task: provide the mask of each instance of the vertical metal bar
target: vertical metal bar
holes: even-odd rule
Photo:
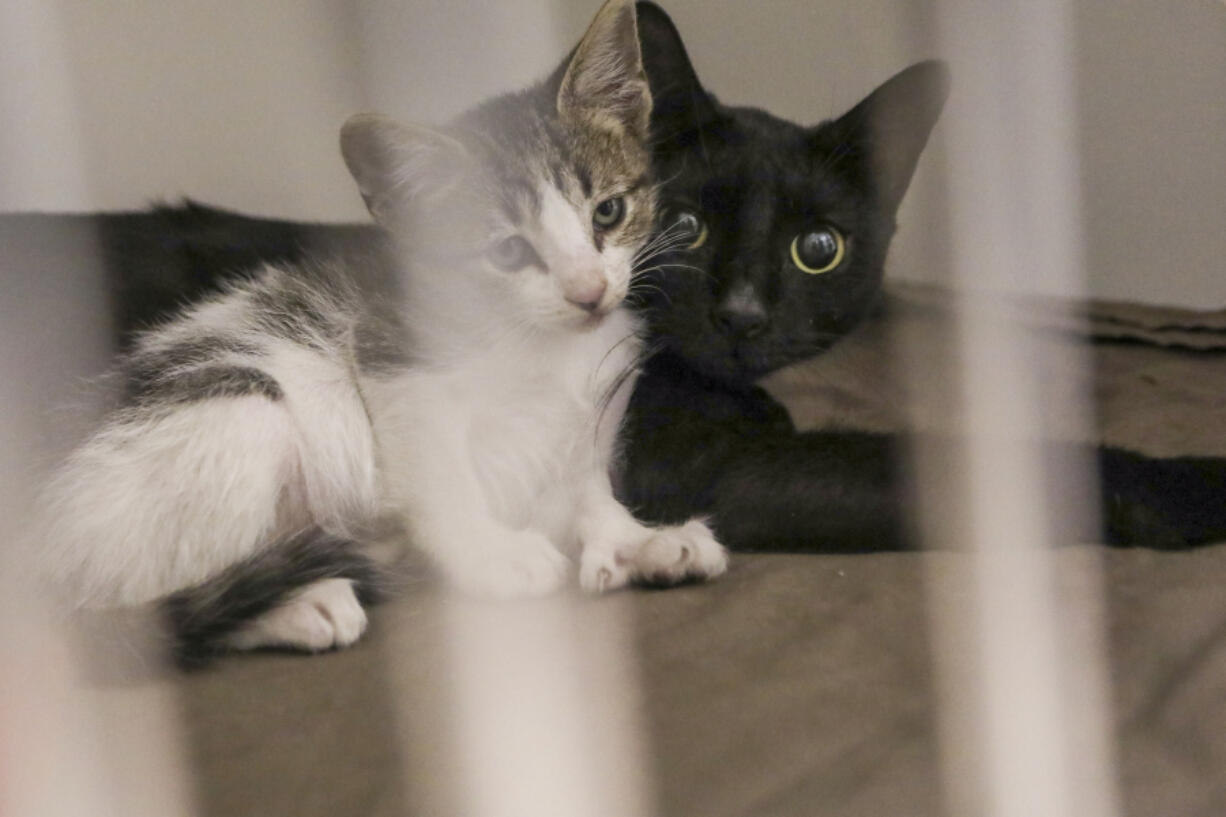
[[[1048,419],[1055,413],[1075,416],[1074,426],[1088,426],[1085,403],[1055,409],[1046,402],[1051,391],[1078,394],[1076,386],[1052,387],[1067,365],[1054,365],[1056,353],[1018,319],[1018,295],[1081,295],[1081,248],[1069,7],[1061,0],[992,3],[940,0],[935,4],[940,51],[953,63],[954,90],[944,128],[948,138],[952,277],[958,292],[955,370],[961,386],[948,410],[960,443],[951,473],[920,448],[921,495],[944,512],[926,514],[925,532],[932,546],[956,546],[958,556],[933,555],[929,577],[940,698],[945,787],[950,815],[1105,817],[1118,812],[1110,749],[1099,570],[1093,550],[1052,548],[1075,525],[1059,518],[1053,480],[1081,492],[1090,476],[1088,463],[1054,474],[1040,441],[1053,431]],[[920,393],[945,384],[914,383]]]
[[[570,596],[517,603],[484,603],[442,593],[429,597],[422,612],[442,636],[442,648],[424,659],[440,663],[447,689],[426,691],[445,711],[429,717],[421,714],[423,686],[391,684],[400,691],[409,784],[410,814],[428,810],[482,817],[646,817],[651,807],[627,607],[614,599],[583,599]],[[480,0],[464,15],[451,7],[401,0],[363,4],[354,29],[360,32],[367,98],[393,107],[390,114],[430,122],[453,115],[491,95],[539,77],[560,62],[600,4],[592,3],[585,12],[561,9],[558,0],[536,0],[511,6]],[[404,633],[392,633],[393,644],[403,638],[405,648],[422,646]],[[404,30],[427,40],[406,44],[396,35]],[[460,39],[491,47],[455,51]]]
[[[0,413],[0,633],[0,814],[76,817],[82,815],[172,816],[190,814],[172,693],[164,684],[102,682],[93,677],[70,622],[47,588],[38,587],[30,557],[39,541],[26,542],[33,494],[50,454],[72,443],[62,406],[73,401],[75,379],[98,373],[108,363],[110,339],[103,272],[97,250],[77,232],[71,243],[55,232],[44,238],[55,245],[28,254],[6,245],[0,273]],[[0,208],[28,209],[78,207],[89,201],[89,184],[57,4],[30,0],[6,1],[0,5],[0,119],[7,124],[0,136]],[[106,655],[107,672],[124,676],[131,653]]]

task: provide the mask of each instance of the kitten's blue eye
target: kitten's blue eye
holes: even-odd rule
[[[595,226],[601,230],[608,230],[614,228],[623,220],[626,208],[624,198],[619,195],[605,200],[599,203],[594,210],[592,219]]]
[[[842,263],[846,250],[846,242],[842,234],[833,227],[826,226],[797,235],[791,245],[791,259],[798,268],[809,274],[818,274],[831,271]]]
[[[706,243],[709,234],[707,225],[697,213],[689,210],[679,210],[672,222],[672,229],[689,240],[684,249],[689,250],[698,249]]]
[[[532,264],[540,264],[539,258],[529,242],[521,236],[515,235],[498,241],[488,247],[485,254],[490,263],[499,269],[508,272],[514,272]]]

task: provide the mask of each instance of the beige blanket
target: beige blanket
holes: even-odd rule
[[[942,809],[933,673],[927,629],[926,580],[938,588],[959,569],[957,553],[858,556],[761,555],[736,557],[729,575],[714,583],[659,592],[633,591],[579,603],[575,626],[628,621],[640,685],[633,707],[647,727],[645,767],[658,815],[718,817],[937,815]],[[437,799],[438,741],[432,742],[450,681],[436,590],[424,582],[375,612],[367,639],[350,651],[308,658],[273,654],[232,658],[207,671],[171,681],[180,695],[202,812],[219,817],[247,815],[382,815],[463,813]],[[1101,562],[1105,576],[1114,736],[1124,813],[1132,817],[1219,817],[1226,809],[1226,545],[1177,554],[1090,547],[1069,548],[1057,556],[1072,570]],[[1093,344],[1094,393],[1104,438],[1157,454],[1197,453],[1226,455],[1226,315],[1097,303],[1088,310]],[[940,340],[948,297],[933,291],[895,288],[888,311],[824,359],[771,381],[803,424],[895,428],[912,424],[890,365],[898,358],[888,340],[906,330],[910,350]],[[1056,342],[1088,348],[1084,326],[1040,312],[1037,320]]]

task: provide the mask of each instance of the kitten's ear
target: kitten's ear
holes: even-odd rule
[[[717,118],[713,102],[699,82],[677,29],[667,14],[657,4],[639,1],[636,5],[643,62],[653,100],[653,108],[651,116],[653,141],[666,141],[696,131]]]
[[[832,129],[844,147],[866,162],[865,171],[872,180],[880,204],[892,212],[896,210],[909,185],[920,155],[941,112],[949,92],[949,72],[944,62],[926,61],[911,66],[888,80],[854,108],[835,122],[817,129],[822,135]]]
[[[576,121],[610,119],[643,139],[647,137],[651,108],[651,95],[643,67],[637,31],[635,9],[631,0],[608,0],[600,10],[572,55],[561,80],[557,97],[557,109],[561,118]]]
[[[342,155],[372,216],[381,224],[389,225],[410,201],[419,195],[443,188],[461,173],[468,160],[468,151],[459,141],[443,133],[421,126],[401,124],[380,114],[359,114],[350,118],[341,129],[340,142]]]

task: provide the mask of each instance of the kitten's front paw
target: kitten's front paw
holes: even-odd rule
[[[659,529],[640,548],[634,559],[633,569],[636,580],[651,585],[671,586],[689,580],[705,580],[726,573],[728,562],[726,550],[716,540],[710,529],[702,521],[692,520],[684,525]]]
[[[349,646],[360,638],[367,626],[367,616],[356,596],[352,581],[344,578],[330,578],[317,581],[307,586],[282,605],[261,616],[231,637],[230,645],[241,650],[273,646],[316,652]]]
[[[633,577],[632,570],[632,562],[613,548],[595,548],[589,547],[584,549],[580,562],[579,580],[581,588],[587,592],[602,593],[622,588],[629,584]]]
[[[478,597],[498,599],[515,599],[545,596],[559,590],[565,582],[570,570],[570,562],[545,536],[524,531],[483,550],[462,567],[451,569],[451,582],[465,593]]]

